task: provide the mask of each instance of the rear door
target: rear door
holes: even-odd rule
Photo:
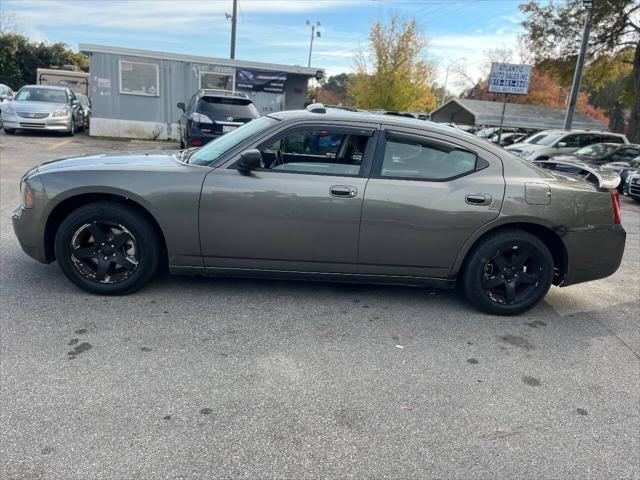
[[[389,128],[381,135],[363,205],[358,259],[359,273],[373,274],[447,277],[457,255],[465,242],[478,228],[497,217],[501,208],[505,187],[501,160],[490,152],[447,135]]]
[[[202,253],[206,267],[349,273],[357,272],[357,255],[360,220],[365,189],[377,138],[378,126],[364,127],[345,125],[314,124],[287,128],[247,148],[258,148],[262,153],[264,167],[243,175],[234,167],[239,155],[207,175],[202,190],[200,209],[200,229]],[[332,136],[333,144],[323,138]],[[319,147],[317,139],[323,139]]]

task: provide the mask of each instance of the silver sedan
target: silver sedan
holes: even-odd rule
[[[65,132],[72,135],[83,127],[84,121],[82,107],[72,91],[65,87],[34,85],[22,87],[12,101],[2,104],[1,113],[5,132],[11,134],[18,130],[44,130]]]

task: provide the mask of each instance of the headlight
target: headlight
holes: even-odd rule
[[[70,111],[68,107],[64,107],[58,109],[53,112],[51,116],[54,117],[58,118],[63,117],[67,117],[70,113]]]
[[[33,208],[33,191],[27,180],[22,180],[20,187],[22,202],[22,206],[25,208]]]
[[[15,110],[8,105],[3,105],[0,109],[2,112],[3,113],[10,115],[11,115],[15,114]]]
[[[196,122],[199,123],[206,123],[211,124],[213,123],[211,119],[205,115],[198,113],[192,113],[191,115],[191,119]]]

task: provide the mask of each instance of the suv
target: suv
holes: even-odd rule
[[[583,147],[598,143],[609,143],[628,144],[629,142],[625,135],[606,132],[582,131],[574,130],[570,131],[560,130],[547,130],[532,135],[527,139],[520,143],[504,147],[510,152],[522,158],[530,161],[537,160],[546,160],[557,155],[571,153]]]
[[[187,105],[181,102],[176,106],[183,111],[179,124],[180,144],[181,148],[194,147],[199,147],[220,136],[225,134],[250,121],[260,116],[253,102],[243,93],[221,90],[200,90],[194,94]]]

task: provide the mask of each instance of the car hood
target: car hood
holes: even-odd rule
[[[38,174],[56,170],[65,169],[86,169],[90,170],[97,169],[107,169],[112,168],[115,170],[125,168],[129,169],[138,167],[141,169],[152,168],[175,167],[177,160],[174,154],[178,151],[154,151],[150,152],[122,152],[110,154],[103,154],[74,157],[70,157],[47,161],[37,167]]]
[[[45,112],[50,113],[66,106],[66,104],[47,102],[17,101],[13,101],[8,105],[14,110],[20,112]]]

